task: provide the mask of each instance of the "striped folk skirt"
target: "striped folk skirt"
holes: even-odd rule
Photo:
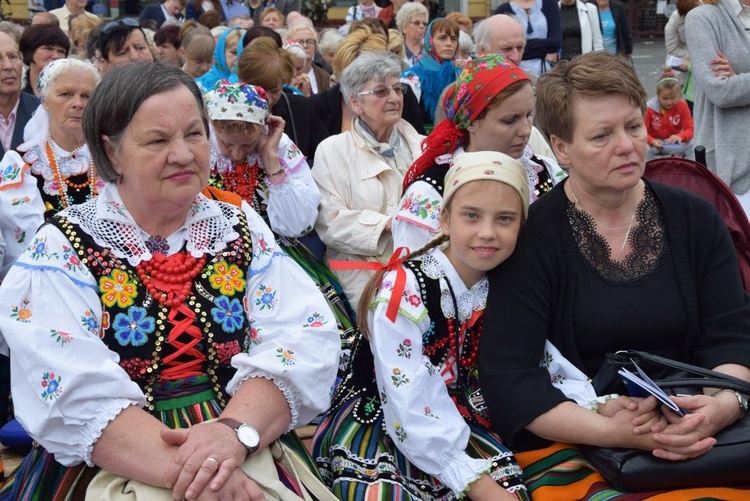
[[[327,485],[339,499],[348,501],[363,500],[445,501],[458,499],[454,493],[437,479],[425,473],[409,462],[384,430],[382,412],[375,422],[366,426],[353,419],[352,412],[357,399],[352,399],[332,414],[328,414],[320,424],[313,438],[312,454],[318,464],[321,475]],[[483,428],[470,423],[471,433],[466,453],[473,458],[492,458],[491,477],[521,500],[530,500],[522,481],[522,473],[512,453],[504,446],[496,435]]]

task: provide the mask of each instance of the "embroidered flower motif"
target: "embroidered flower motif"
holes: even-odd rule
[[[52,338],[63,346],[68,343],[72,342],[73,338],[70,334],[60,331],[52,329],[50,336]]]
[[[394,429],[397,441],[400,442],[404,442],[408,437],[408,435],[399,422],[395,422],[394,425]]]
[[[217,343],[215,346],[219,363],[224,364],[229,364],[232,357],[240,352],[240,346],[238,340],[234,340],[229,342],[223,343]]]
[[[24,242],[26,238],[26,232],[21,229],[20,227],[16,227],[14,231],[14,238],[16,242],[20,244]]]
[[[132,346],[140,346],[146,343],[148,339],[148,334],[153,333],[155,329],[155,322],[153,318],[148,316],[146,308],[138,307],[132,307],[128,309],[127,314],[123,313],[118,313],[115,318],[113,325],[115,332],[115,337],[122,347],[132,343]]]
[[[417,307],[421,305],[421,299],[418,295],[414,294],[408,296],[408,301],[412,306]]]
[[[410,381],[405,375],[401,373],[400,369],[394,367],[391,377],[393,385],[397,388],[401,386],[409,383]]]
[[[80,318],[82,326],[90,333],[98,336],[100,332],[100,326],[94,314],[91,310],[86,310],[81,318]]]
[[[43,257],[48,260],[54,258],[58,258],[58,253],[50,253],[46,243],[46,238],[35,238],[31,245],[30,243],[29,249],[32,253],[30,257],[36,261]]]
[[[228,264],[225,260],[214,265],[214,272],[209,278],[211,284],[213,288],[219,290],[224,294],[229,295],[233,295],[239,291],[243,290],[245,286],[245,281],[243,278],[243,273],[237,265],[233,264]]]
[[[255,301],[255,305],[260,307],[261,310],[266,309],[270,310],[274,308],[278,301],[275,296],[276,296],[276,292],[270,287],[260,284],[258,289],[255,294],[257,298]]]
[[[432,417],[436,419],[440,419],[431,412],[431,408],[428,406],[427,405],[424,409],[424,415],[428,417]]]
[[[13,206],[17,206],[25,204],[30,202],[31,200],[29,196],[25,196],[21,197],[11,198],[11,205]]]
[[[543,367],[548,369],[553,361],[553,357],[552,355],[549,351],[545,350],[544,355],[540,364]]]
[[[385,406],[387,402],[387,396],[385,390],[385,385],[383,385],[382,389],[380,392],[380,397],[381,405]]]
[[[106,330],[109,329],[110,325],[110,313],[105,311],[102,315],[101,322],[101,328],[99,334],[98,332],[99,337],[103,339]]]
[[[409,194],[404,200],[402,206],[402,210],[407,210],[412,215],[422,220],[435,219],[439,217],[440,211],[441,201],[436,199],[431,200],[429,197],[424,197],[420,194]]]
[[[45,372],[42,377],[41,384],[43,391],[41,392],[41,396],[45,401],[58,399],[61,394],[63,389],[60,385],[61,379],[61,375],[56,377],[54,372]]]
[[[367,401],[364,406],[364,410],[367,415],[369,415],[373,413],[376,409],[377,398],[376,396],[372,396],[367,399]]]
[[[250,346],[255,346],[259,345],[263,342],[263,338],[260,335],[262,328],[257,323],[253,317],[249,318],[250,332],[249,338],[246,340],[246,344],[245,348],[246,352]]]
[[[5,168],[0,175],[0,184],[7,181],[11,181],[16,179],[20,173],[20,168],[15,162],[13,164]]]
[[[127,273],[118,269],[114,269],[110,275],[102,276],[99,282],[100,291],[102,294],[102,300],[105,305],[111,307],[116,304],[121,308],[126,308],[132,305],[137,294],[136,288],[134,284],[129,278]]]
[[[214,302],[216,306],[211,311],[214,321],[220,323],[225,331],[229,333],[234,332],[242,327],[244,312],[241,302],[237,298],[231,299],[225,296],[219,296]]]
[[[29,298],[25,298],[20,306],[13,305],[11,308],[11,317],[21,322],[28,323],[32,313],[28,306],[30,302]]]
[[[63,267],[71,271],[79,271],[84,269],[84,268],[76,252],[69,246],[63,245],[62,249],[63,253],[62,257],[65,262]]]
[[[315,312],[307,318],[307,323],[303,324],[303,327],[315,327],[313,328],[321,327],[328,323],[324,316],[317,312]]]
[[[551,383],[554,384],[559,384],[557,385],[563,384],[566,380],[567,378],[560,374],[555,374],[551,379]]]
[[[402,341],[397,349],[397,355],[404,358],[411,359],[411,340],[407,338]]]
[[[262,237],[258,241],[258,252],[253,256],[255,257],[266,256],[273,253],[274,249],[268,245],[267,241]]]
[[[425,368],[427,369],[428,373],[429,376],[433,376],[437,371],[437,369],[428,359],[424,364]]]
[[[296,361],[296,357],[294,355],[294,351],[290,350],[286,350],[280,347],[276,349],[277,354],[276,357],[280,359],[282,365],[286,366],[290,366],[295,365]]]
[[[126,212],[124,205],[119,202],[113,201],[108,201],[105,205],[105,211],[107,212],[114,213],[120,216],[125,216]]]

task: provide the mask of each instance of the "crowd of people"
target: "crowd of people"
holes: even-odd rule
[[[750,298],[744,290],[732,239],[716,208],[696,195],[643,178],[648,158],[692,155],[694,143],[706,146],[709,165],[750,209],[750,171],[740,134],[750,115],[750,22],[738,14],[747,0],[680,0],[668,27],[669,63],[650,101],[630,61],[633,46],[624,6],[617,0],[512,0],[478,23],[457,12],[441,18],[437,2],[361,0],[349,9],[344,26],[319,31],[295,1],[170,0],[147,6],[139,14],[102,22],[77,0],[36,15],[27,29],[0,21],[0,383],[12,388],[12,406],[0,390],[1,421],[16,417],[32,447],[0,491],[0,499],[84,499],[110,475],[147,487],[161,499],[266,499],[245,463],[279,445],[298,462],[293,472],[275,455],[276,488],[307,499],[310,482],[322,486],[315,499],[404,500],[744,499],[750,486],[707,486],[668,492],[620,492],[585,458],[581,446],[630,448],[674,463],[712,453],[717,434],[746,416],[748,395],[708,387],[699,395],[673,397],[684,416],[661,407],[655,398],[597,393],[591,382],[608,353],[628,349],[648,351],[750,381]],[[294,429],[319,422],[310,443],[302,443]]]

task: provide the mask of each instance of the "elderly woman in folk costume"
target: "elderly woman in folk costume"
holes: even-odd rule
[[[94,196],[103,188],[104,182],[98,177],[82,132],[82,116],[90,96],[101,78],[92,64],[74,59],[61,59],[49,63],[39,76],[38,87],[42,103],[26,126],[24,134],[25,141],[14,151],[8,151],[1,162],[0,203],[3,208],[0,218],[0,229],[7,245],[0,276],[4,276],[15,259],[22,253],[41,224],[56,213],[75,203],[82,203]]]
[[[356,330],[351,309],[336,278],[297,238],[309,234],[316,220],[321,197],[305,158],[301,152],[283,131],[286,122],[278,116],[270,115],[265,91],[260,87],[242,83],[230,83],[225,80],[217,83],[216,88],[204,96],[212,128],[211,141],[211,185],[238,195],[262,217],[274,232],[281,247],[305,270],[328,300],[338,320],[344,357],[348,354],[348,346]],[[217,195],[215,191],[208,191],[207,196]]]
[[[100,173],[108,183],[98,197],[63,211],[43,226],[12,268],[0,289],[0,351],[12,351],[12,381],[17,418],[37,443],[0,499],[45,499],[51,491],[63,498],[82,499],[87,485],[99,468],[158,489],[170,499],[256,501],[264,498],[257,485],[239,468],[248,456],[259,453],[280,436],[297,458],[309,458],[300,441],[288,432],[310,420],[327,407],[339,352],[339,337],[327,303],[303,271],[278,248],[272,232],[251,207],[208,199],[200,193],[210,176],[208,128],[202,96],[193,79],[176,68],[151,64],[134,64],[111,72],[92,96],[84,118],[84,131]]]
[[[566,176],[555,159],[536,154],[528,143],[532,133],[532,114],[534,106],[534,94],[531,82],[525,73],[501,54],[490,54],[470,61],[446,96],[444,107],[447,118],[439,124],[423,144],[423,153],[407,171],[404,182],[404,193],[393,221],[393,237],[395,247],[405,246],[413,250],[421,247],[437,234],[439,227],[445,176],[455,156],[464,152],[497,151],[517,159],[526,167],[530,204],[550,189]]]

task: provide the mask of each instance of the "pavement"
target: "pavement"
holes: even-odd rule
[[[666,62],[666,50],[663,38],[648,38],[634,42],[633,50],[633,63],[637,73],[648,94],[649,97],[654,96],[656,85],[661,75]]]

